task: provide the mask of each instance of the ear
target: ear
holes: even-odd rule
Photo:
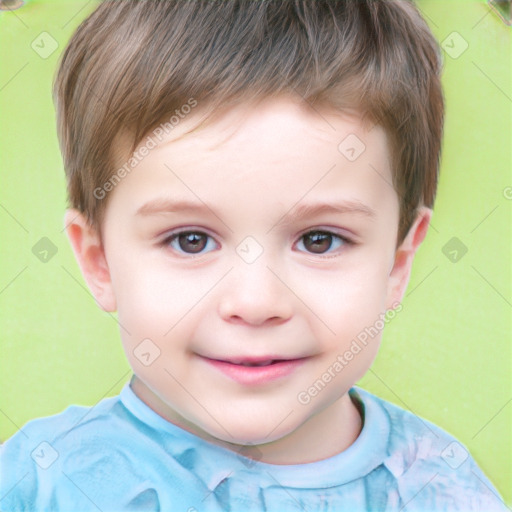
[[[390,274],[388,283],[387,308],[390,309],[396,306],[402,299],[408,284],[410,276],[413,261],[416,251],[426,236],[432,215],[432,210],[426,207],[420,207],[414,222],[402,243],[395,252],[395,259]]]
[[[116,303],[109,270],[100,235],[88,222],[82,213],[74,209],[70,209],[66,211],[64,219],[65,225],[65,229],[83,276],[99,307],[105,311],[112,312],[116,310]]]

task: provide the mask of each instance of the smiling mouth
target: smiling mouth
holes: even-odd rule
[[[265,384],[289,376],[310,358],[304,357],[289,359],[267,357],[222,359],[203,357],[205,362],[231,379],[245,386],[256,386]]]
[[[237,359],[239,358],[232,359],[206,358],[213,362],[216,362],[229,365],[245,367],[251,368],[252,367],[263,367],[280,364],[281,363],[288,363],[300,361],[307,358],[303,357],[299,357],[297,358],[269,358],[263,359],[257,358],[253,359],[251,358]]]

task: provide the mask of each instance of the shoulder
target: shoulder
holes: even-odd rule
[[[30,421],[0,447],[0,509],[5,510],[40,510],[56,499],[54,490],[58,487],[64,493],[77,494],[68,492],[76,485],[75,476],[91,474],[91,470],[103,473],[104,466],[115,464],[118,471],[123,463],[121,455],[117,448],[119,439],[130,432],[130,422],[124,417],[126,413],[118,397],[103,399],[94,407],[71,406],[59,414]]]
[[[375,396],[368,392],[357,388],[363,402],[384,411],[389,423],[389,434],[387,446],[387,456],[383,464],[393,477],[396,483],[397,491],[403,504],[410,503],[407,509],[413,510],[464,511],[476,510],[497,511],[507,510],[497,491],[478,466],[465,446],[444,430],[413,413]]]
[[[71,406],[60,414],[30,421],[0,448],[0,509],[12,512],[39,512],[45,510],[139,510],[186,510],[197,501],[194,492],[205,486],[175,459],[174,453],[180,446],[174,437],[146,423],[126,407],[120,396],[103,400],[93,407]]]
[[[78,438],[87,437],[102,424],[105,434],[114,426],[109,424],[116,423],[117,416],[113,412],[119,405],[118,397],[112,397],[103,400],[93,407],[77,406],[70,406],[61,413],[32,420],[27,423],[15,434],[2,445],[1,458],[3,464],[7,460],[12,462],[13,458],[18,462],[30,463],[31,460],[39,466],[51,465],[49,459],[59,459],[57,447],[75,443]],[[30,461],[25,458],[26,453],[30,455]]]

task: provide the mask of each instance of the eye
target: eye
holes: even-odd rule
[[[186,254],[196,254],[209,252],[217,247],[212,237],[203,232],[197,231],[181,231],[181,232],[170,234],[162,243],[162,245],[171,247],[171,248],[179,253]]]
[[[306,251],[315,254],[323,254],[348,244],[353,244],[349,239],[328,231],[317,230],[313,230],[301,236],[297,245],[302,245]]]

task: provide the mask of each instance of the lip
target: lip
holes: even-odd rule
[[[292,359],[282,359],[270,356],[268,357],[246,358],[233,358],[229,360],[212,359],[205,357],[201,357],[205,362],[228,377],[240,384],[253,386],[260,385],[283,378],[291,374],[307,360],[307,357]],[[243,364],[261,364],[269,361],[274,361],[273,363],[263,366],[246,366]]]

